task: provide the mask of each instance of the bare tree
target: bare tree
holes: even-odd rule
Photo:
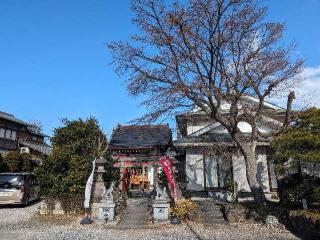
[[[42,121],[32,120],[34,121],[29,121],[30,127],[31,127],[33,128],[35,132],[40,133],[41,133],[42,130],[43,132],[43,126],[41,122]]]
[[[266,112],[264,105],[265,100],[272,94],[281,87],[287,88],[303,67],[303,61],[293,55],[295,47],[293,44],[287,46],[281,43],[284,25],[280,23],[273,23],[264,21],[268,10],[255,0],[189,0],[188,4],[174,3],[168,6],[161,0],[132,0],[132,6],[135,16],[133,21],[140,30],[139,34],[132,36],[129,42],[112,42],[107,46],[112,52],[116,71],[127,78],[127,89],[132,96],[144,95],[147,99],[143,103],[150,111],[139,120],[149,122],[196,107],[207,113],[212,120],[220,123],[226,128],[233,141],[245,158],[248,182],[256,202],[261,203],[265,202],[265,197],[257,179],[257,165],[255,155],[255,151],[259,137],[266,135],[257,128],[257,123]],[[282,126],[275,130],[279,131],[288,125],[294,93],[292,91],[288,96],[286,115]],[[258,104],[254,107],[239,103],[246,94],[258,98]],[[252,131],[249,137],[242,134],[238,126],[238,122],[246,122],[251,125]],[[230,111],[226,112],[222,111],[222,105],[225,101],[230,104]],[[270,132],[270,136],[276,132]]]

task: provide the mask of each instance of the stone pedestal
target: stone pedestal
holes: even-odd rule
[[[167,201],[163,200],[155,200],[153,206],[153,216],[154,220],[159,221],[167,221],[169,218],[169,211],[170,205]]]
[[[107,222],[108,221],[112,221],[114,220],[115,212],[115,203],[113,202],[102,202],[98,203],[93,203],[92,208],[92,212],[93,220],[98,224],[103,224]]]

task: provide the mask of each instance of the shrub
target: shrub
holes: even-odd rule
[[[3,161],[3,168],[7,169],[4,171],[17,172],[22,172],[20,171],[26,172],[32,172],[36,164],[32,162],[32,155],[29,153],[20,153],[16,151],[11,151],[6,154]],[[1,166],[0,168],[1,170]]]
[[[188,217],[188,213],[189,213],[197,207],[196,203],[189,199],[186,200],[182,199],[180,200],[178,200],[173,208],[170,209],[170,214],[171,216],[175,216],[182,220],[186,219]]]
[[[22,171],[25,172],[32,172],[34,168],[36,165],[32,160],[32,155],[29,153],[21,153],[20,155],[22,163]]]
[[[303,176],[299,174],[293,174],[295,175],[290,175],[283,178],[279,180],[278,187],[280,199],[281,203],[282,203],[288,206],[295,207],[301,206],[301,200],[305,198],[310,206],[313,203],[320,203],[320,179],[315,177],[309,176]]]
[[[54,130],[54,134],[52,138],[52,153],[35,171],[38,177],[41,187],[41,194],[47,198],[60,199],[61,202],[67,202],[67,199],[80,199],[76,196],[84,196],[86,181],[92,170],[92,161],[96,158],[98,158],[107,144],[106,137],[101,130],[97,121],[93,118],[90,118],[85,121],[81,119],[73,121],[63,120],[63,126]],[[112,181],[117,181],[119,176],[118,172],[113,166],[113,160],[107,152],[104,157],[106,158],[107,162],[105,179],[108,184]],[[76,204],[71,205],[67,204],[62,204],[62,207],[76,208]],[[67,210],[71,211],[72,209]]]
[[[83,208],[84,196],[81,194],[76,195],[68,194],[67,194],[56,197],[54,196],[45,198],[44,201],[46,205],[46,209],[48,213],[52,213],[55,208],[56,203],[59,202],[61,203],[61,207],[64,211],[66,213],[73,213],[71,214],[83,213],[84,209]]]
[[[4,162],[8,167],[9,171],[14,172],[18,172],[22,171],[22,158],[20,153],[16,151],[11,151],[6,154],[4,158]]]
[[[1,154],[0,155],[0,174],[1,172],[5,172],[9,171],[9,169],[7,165],[4,161]]]
[[[305,219],[309,226],[320,231],[320,212],[307,210],[296,210],[290,212],[290,217],[292,218],[299,217]]]
[[[187,183],[182,182],[178,182],[177,187],[178,185],[178,187],[181,191],[182,196],[187,199],[190,199],[192,197],[191,193],[187,188]]]

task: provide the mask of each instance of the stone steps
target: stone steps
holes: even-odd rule
[[[148,209],[148,199],[142,198],[138,198],[140,199],[128,199],[127,203],[127,207],[124,211],[116,228],[123,229],[142,228],[147,224],[149,216]]]
[[[202,201],[196,201],[197,204],[202,216],[202,220],[204,225],[208,225],[221,224],[227,224],[227,222],[224,218],[219,206],[213,201],[211,200],[206,200]]]

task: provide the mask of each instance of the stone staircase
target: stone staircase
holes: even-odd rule
[[[134,198],[132,199],[128,199],[127,204],[127,206],[123,213],[117,226],[118,229],[131,229],[142,228],[146,225],[147,225],[149,215],[148,210],[148,198]]]
[[[204,200],[200,201],[194,201],[197,203],[199,211],[201,212],[202,219],[202,223],[207,226],[210,226],[216,224],[225,224],[229,223],[223,218],[223,215],[221,211],[220,212],[220,208],[216,203],[216,201],[212,200]]]

